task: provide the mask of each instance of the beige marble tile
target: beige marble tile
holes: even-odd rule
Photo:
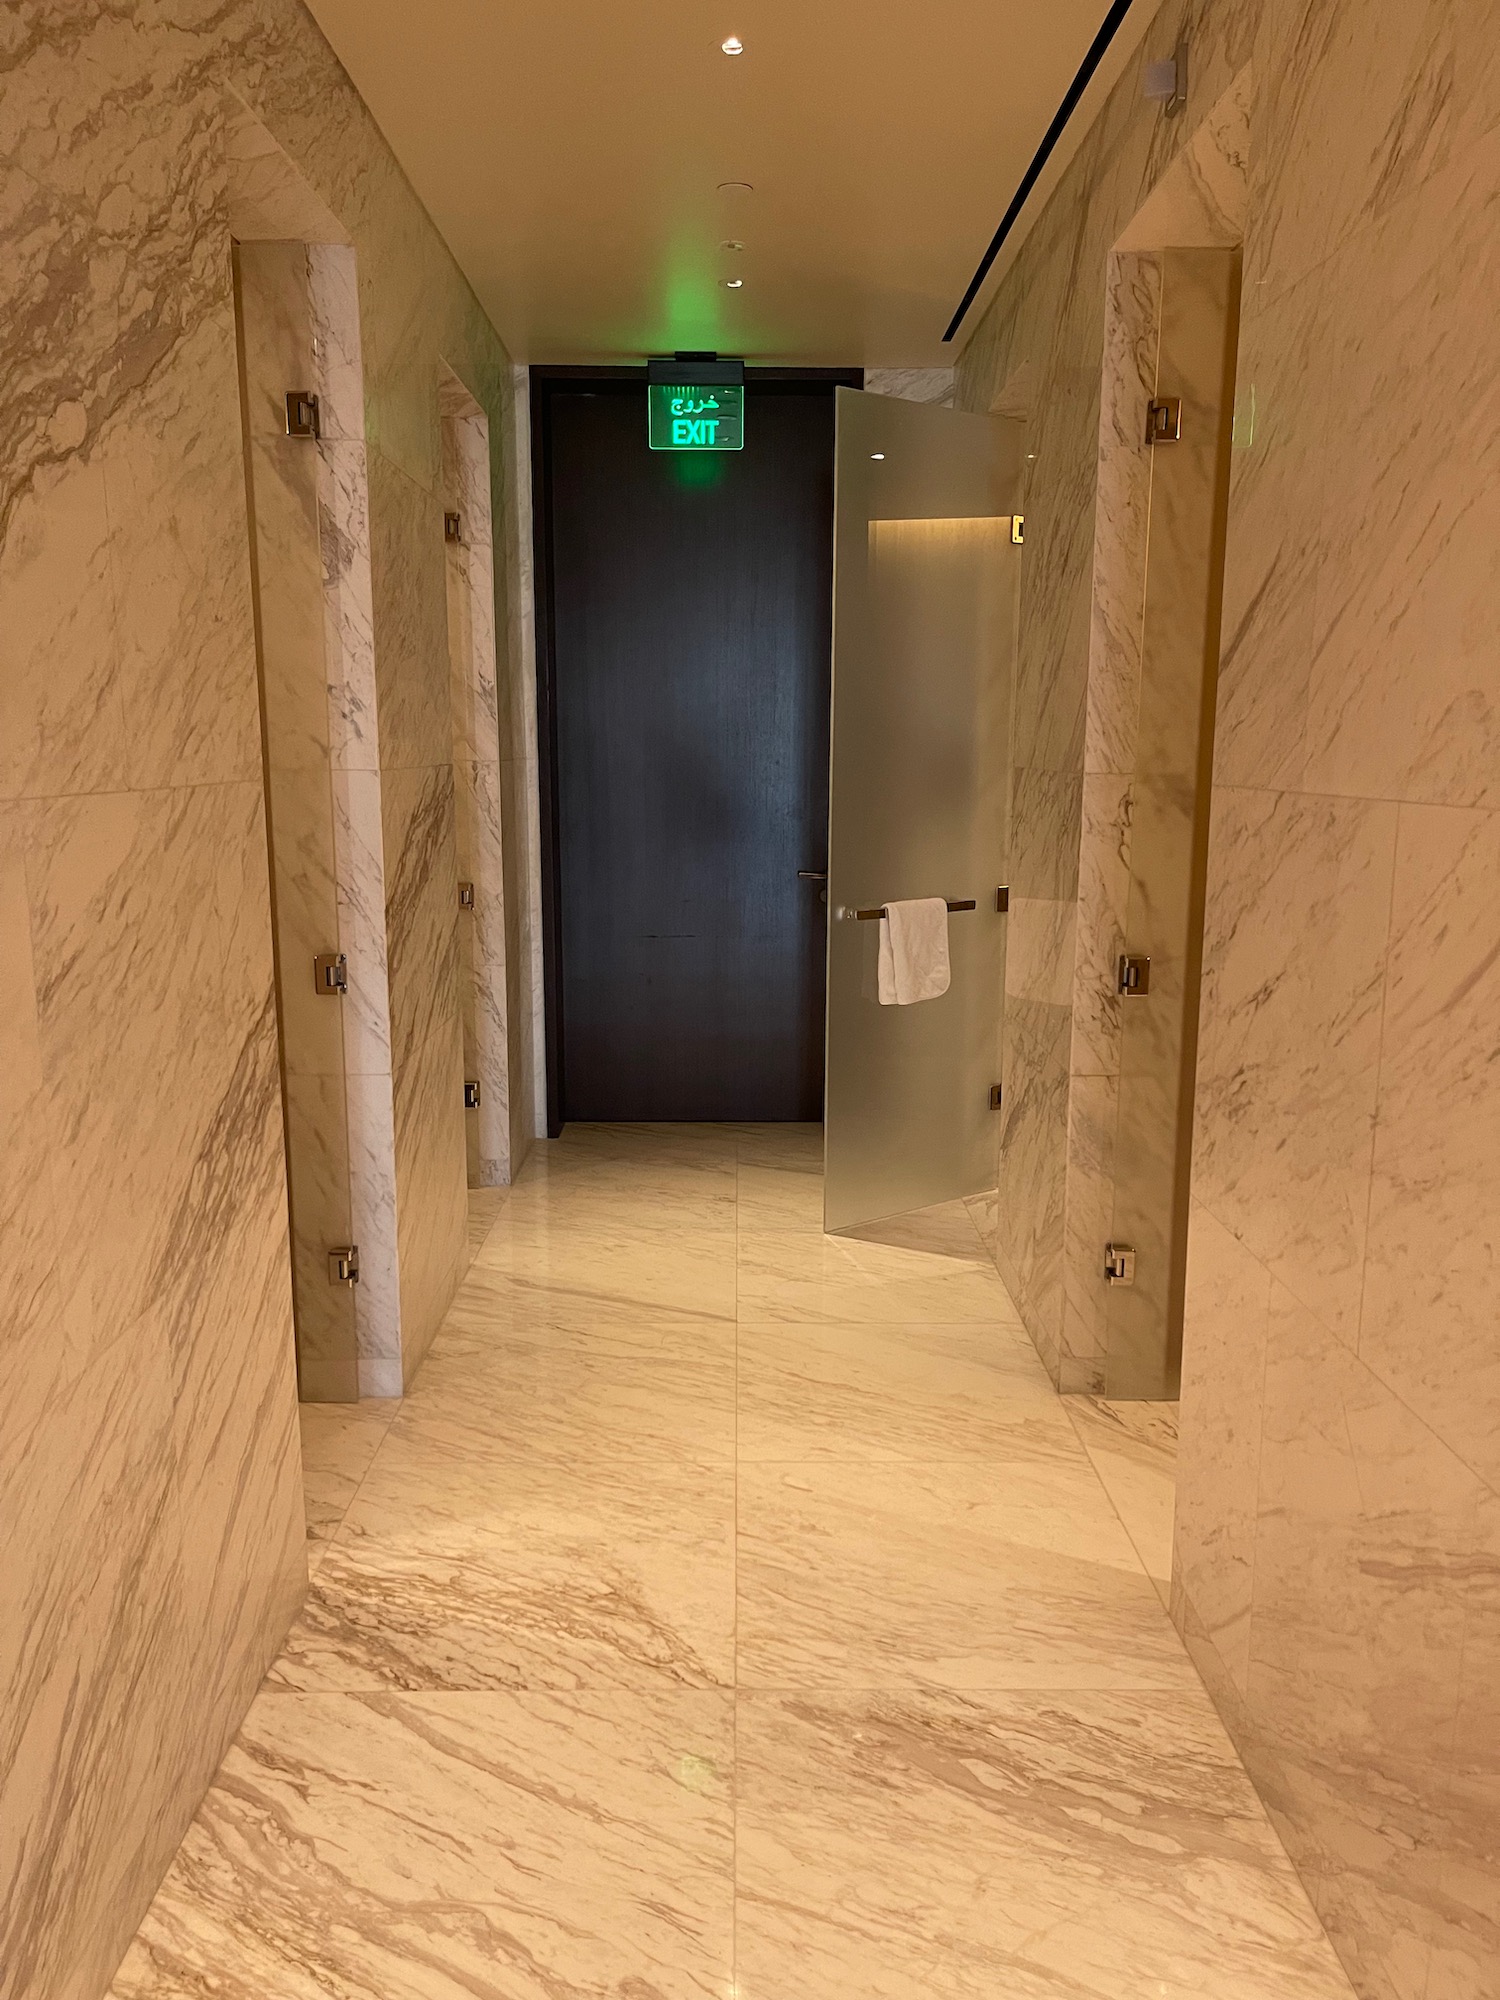
[[[1105,272],[1107,290],[1098,446],[1085,765],[1087,773],[1128,774],[1133,766],[1139,692],[1141,640],[1152,460],[1140,412],[1156,388],[1162,265],[1155,251],[1111,255]]]
[[[410,1594],[414,1608],[401,1610],[396,1625],[416,1627],[408,1645],[442,1651],[421,1635],[432,1622],[477,1632],[461,1649],[505,1664],[485,1667],[485,1685],[571,1686],[594,1677],[652,1684],[665,1677],[694,1685],[728,1684],[732,1678],[734,1486],[724,1457],[677,1458],[634,1448],[627,1432],[616,1449],[487,1448],[469,1432],[409,1429],[397,1421],[318,1569],[317,1590],[276,1671],[300,1686],[383,1685],[383,1602]],[[461,1588],[437,1593],[423,1573],[426,1565],[440,1566]]]
[[[737,1228],[748,1234],[783,1233],[823,1233],[823,1183],[820,1163],[809,1162],[804,1166],[777,1167],[743,1163],[738,1169],[735,1199]]]
[[[1330,468],[1325,439],[1329,360],[1324,279],[1316,273],[1267,304],[1254,282],[1243,289],[1214,748],[1214,781],[1217,785],[1299,787],[1305,769],[1307,716],[1319,572],[1325,553],[1323,499]]]
[[[1101,1397],[1071,1396],[1066,1399],[1067,1412],[1141,1562],[1165,1605],[1170,1599],[1178,1437],[1176,1402],[1120,1401]]]
[[[1089,1388],[1103,1390],[1108,1349],[1110,1292],[1104,1278],[1104,1247],[1113,1234],[1119,1082],[1112,1076],[1075,1076],[1070,1081],[1061,1342],[1063,1356],[1079,1371],[1089,1370]]]
[[[5,1218],[0,1404],[23,1423],[27,1488],[7,1505],[0,1643],[32,1645],[19,1685],[6,1674],[5,1724],[23,1733],[0,1748],[0,1985],[48,2000],[95,2000],[287,1621],[303,1572],[256,660],[232,291],[231,237],[339,238],[339,256],[305,258],[325,372],[275,383],[319,389],[325,429],[314,501],[293,514],[313,554],[305,603],[340,674],[315,674],[324,713],[313,735],[347,777],[378,778],[373,687],[356,686],[355,656],[373,673],[368,589],[359,603],[359,464],[366,417],[351,319],[400,362],[399,379],[369,380],[372,429],[420,460],[440,347],[500,416],[510,364],[329,48],[301,6],[275,0],[257,16],[28,12],[6,70],[6,186],[0,226],[14,349],[0,387],[0,793],[21,805],[27,878],[21,895],[0,864],[0,992],[15,1014],[0,1030],[0,1196]],[[363,1003],[381,955],[368,927],[351,955],[360,989],[346,1016],[378,1039]],[[424,490],[393,537],[442,548]],[[368,1301],[382,1293],[369,1207],[360,1225]],[[426,703],[428,652],[401,656],[413,704]],[[369,836],[368,784],[341,800],[348,826]],[[364,868],[360,919],[387,917]],[[458,1126],[421,1135],[437,1152],[462,1133]],[[431,1260],[438,1291],[457,1272]]]
[[[735,1359],[727,1344],[713,1338],[666,1347],[558,1343],[516,1331],[486,1352],[469,1343],[455,1350],[441,1334],[403,1407],[396,1435],[406,1443],[428,1438],[473,1455],[473,1463],[521,1452],[586,1463],[595,1454],[617,1451],[658,1455],[678,1460],[732,1459],[735,1447]]]
[[[1204,1207],[1195,1204],[1190,1217],[1177,1487],[1174,1523],[1175,1588],[1191,1607],[1193,1630],[1202,1633],[1241,1696],[1247,1687],[1271,1275],[1262,1264]]]
[[[581,1283],[564,1271],[549,1279],[490,1267],[477,1257],[470,1267],[444,1323],[445,1345],[468,1340],[483,1350],[495,1344],[498,1329],[512,1329],[525,1339],[545,1331],[550,1341],[571,1340],[584,1345],[600,1341],[622,1342],[631,1347],[696,1343],[710,1327],[732,1344],[734,1324],[732,1305],[717,1311],[667,1298],[644,1303],[604,1280]]]
[[[1015,1311],[973,1229],[965,1217],[968,1241],[955,1253],[864,1241],[853,1236],[814,1236],[804,1233],[740,1235],[738,1249],[738,1311],[744,1321],[820,1319],[1015,1325]]]
[[[981,1463],[1006,1450],[1020,1432],[1053,1441],[1062,1435],[1063,1411],[1028,1338],[1017,1328],[822,1322],[741,1322],[738,1330],[738,1450],[741,1462],[826,1460],[855,1462],[962,1461]]]
[[[727,1984],[732,1944],[731,1724],[728,1697],[705,1692],[633,1696],[616,1689],[595,1697],[458,1693],[350,1698],[266,1692],[256,1704],[112,1989],[117,2000],[177,2000],[203,1992],[300,2000],[460,2000],[551,2000],[560,1993],[650,1992],[671,2000],[697,2000]]]
[[[609,1230],[641,1224],[649,1234],[675,1228],[685,1233],[703,1227],[731,1232],[736,1226],[736,1177],[732,1166],[699,1173],[688,1167],[673,1167],[635,1176],[623,1164],[550,1166],[546,1173],[536,1172],[534,1154],[509,1192],[507,1214],[518,1224],[542,1224],[554,1218],[560,1227],[581,1230],[597,1225]]]
[[[1124,949],[1129,900],[1133,801],[1130,775],[1089,774],[1083,784],[1075,958],[1071,970],[1072,1044],[1069,1063],[1073,1074],[1110,1078],[1118,1074],[1122,1000],[1117,987],[1118,959]]]
[[[1495,1868],[1496,1774],[1493,1706],[1451,1688],[1464,1781],[1452,1780],[1435,1690],[1468,1654],[1473,1599],[1493,1557],[1458,1497],[1489,1492],[1495,1471],[1488,1295],[1492,925],[1474,887],[1495,873],[1487,822],[1497,773],[1490,606],[1494,597],[1494,205],[1500,125],[1500,48],[1485,0],[1216,0],[1151,24],[1144,53],[1162,57],[1184,31],[1191,46],[1189,104],[1176,119],[1143,102],[1131,68],[1033,222],[959,363],[959,404],[989,408],[998,385],[1024,381],[1032,463],[1016,683],[1016,845],[1028,893],[1068,895],[1074,833],[1033,803],[1087,770],[1106,719],[1091,706],[1077,746],[1077,548],[1119,528],[1100,451],[1119,363],[1120,297],[1109,246],[1141,240],[1223,102],[1249,87],[1243,305],[1218,701],[1176,1534],[1175,1611],[1362,1995],[1388,2000],[1474,2000],[1495,1986]],[[1017,1008],[1007,1026],[1007,1126],[997,1259],[1049,1364],[1070,1324],[1052,1286],[1070,1210],[1052,1197],[1069,1104],[1050,1077],[1040,1024]],[[1097,1017],[1076,1004],[1075,1053],[1094,1058]],[[1102,903],[1085,861],[1079,895]]]
[[[481,1249],[509,1196],[509,1190],[502,1186],[470,1186],[467,1205],[468,1225],[467,1243],[471,1257]]]
[[[518,1301],[533,1293],[564,1291],[576,1299],[594,1297],[626,1307],[638,1316],[653,1315],[660,1310],[678,1310],[698,1316],[734,1317],[736,1297],[735,1236],[731,1225],[718,1229],[685,1231],[673,1224],[647,1228],[632,1219],[603,1224],[527,1217],[511,1208],[500,1219],[474,1263],[490,1282],[507,1278]]]
[[[1196,1685],[1182,1648],[1072,1429],[1014,1434],[987,1462],[742,1464],[739,1476],[739,1680],[746,1687],[1161,1687]]]
[[[1306,780],[1309,790],[1491,808],[1500,803],[1500,703],[1493,686],[1485,627],[1500,576],[1494,551],[1500,536],[1500,390],[1496,386],[1500,347],[1488,303],[1500,285],[1500,251],[1492,221],[1500,170],[1499,129],[1347,243],[1329,264],[1322,282],[1337,297],[1363,290],[1366,309],[1329,332],[1327,366],[1341,388],[1324,417],[1327,460],[1343,469],[1338,515],[1325,526],[1326,568],[1319,593],[1308,707]],[[1366,412],[1410,410],[1419,396],[1434,408],[1430,422],[1396,421],[1372,433]],[[1448,219],[1441,232],[1428,225],[1435,213]],[[1468,476],[1452,476],[1460,457]]]
[[[732,1124],[719,1129],[734,1136],[738,1164],[822,1169],[824,1157],[824,1129],[821,1123],[780,1122],[759,1124]]]
[[[1493,813],[1407,806],[1401,809],[1391,921],[1391,952],[1385,999],[1367,1253],[1358,1341],[1359,1356],[1493,1489],[1500,1488],[1500,1356],[1494,1336],[1494,1216],[1500,1195],[1495,1057],[1496,967],[1500,944],[1494,888],[1500,863],[1500,817]]]
[[[1393,804],[1222,789],[1215,794],[1209,867],[1215,885],[1206,921],[1193,1166],[1194,1193],[1276,1277],[1352,1344],[1357,1336],[1397,812]]]
[[[333,1538],[400,1406],[399,1399],[369,1399],[353,1404],[303,1404],[298,1408],[302,1475],[308,1542],[325,1543]]]
[[[1466,1913],[1446,1908],[1439,1889],[1446,1855],[1457,1859],[1447,1794],[1474,1581],[1493,1577],[1493,1547],[1484,1547],[1483,1522],[1491,1492],[1336,1336],[1278,1286],[1270,1305],[1248,1688],[1249,1703],[1272,1742],[1278,1803],[1291,1847],[1336,1944],[1359,1979],[1399,1993],[1421,1992],[1434,1941],[1463,1933]]]
[[[1071,1018],[1069,1009],[1011,1000],[1005,1016],[996,1264],[1028,1331],[1051,1369],[1056,1369],[1060,1351],[1063,1311],[1062,1233],[1065,1219],[1066,1144]]]
[[[518,1283],[509,1271],[489,1269],[476,1260],[470,1267],[446,1317],[434,1359],[472,1353],[482,1357],[506,1347],[512,1340],[639,1356],[657,1354],[690,1356],[713,1351],[733,1359],[735,1324],[731,1314],[707,1315],[666,1305],[646,1309],[618,1296],[538,1283]]]
[[[412,1380],[463,1277],[467,1262],[467,1193],[463,1128],[461,1039],[456,1003],[437,1022],[427,1039],[408,1051],[394,1078],[395,1155],[403,1383]]]
[[[1181,1693],[770,1694],[741,1697],[737,1737],[737,1992],[747,2000],[797,1995],[887,2000],[914,1993],[1055,2000],[1347,2000],[1352,1992],[1205,1696],[1186,1687]]]

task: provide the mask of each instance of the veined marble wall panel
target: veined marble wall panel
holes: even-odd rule
[[[509,383],[507,416],[508,462],[502,475],[497,454],[491,454],[496,478],[493,520],[504,523],[505,566],[510,670],[507,703],[502,699],[502,842],[510,862],[512,890],[506,901],[508,1014],[521,1028],[509,1037],[512,1171],[519,1170],[532,1137],[546,1133],[545,1015],[541,901],[539,758],[537,741],[529,370],[516,366]]]
[[[949,407],[953,407],[957,372],[953,369],[908,369],[868,369],[864,371],[864,388],[869,393]]]
[[[1104,357],[1103,331],[1081,367],[1067,296],[1104,297],[1108,254],[1249,61],[1245,268],[1209,861],[1173,1609],[1359,1992],[1370,2000],[1486,2000],[1500,1990],[1500,1552],[1494,1323],[1500,931],[1496,929],[1496,468],[1500,334],[1491,308],[1500,180],[1500,37],[1482,0],[1195,0],[1159,12],[1140,57],[1166,56],[1186,30],[1193,75],[1186,114],[1166,120],[1128,73],[1015,258],[961,362],[959,402],[983,409],[1014,380],[1028,380],[1029,439],[1067,440],[1068,464],[1039,448],[1028,498],[1027,592],[1075,587],[1066,550],[1096,498],[1087,419]],[[1062,634],[1077,608],[1057,602],[1024,625],[1016,738],[1060,786],[1077,716]],[[1010,1053],[1006,1088],[1047,1123],[1026,1130],[1027,1158],[1049,1160],[1070,1128],[1069,1103],[1023,1018],[1024,1074]],[[1048,1243],[1003,1241],[997,1258],[1050,1283]],[[1091,1016],[1074,1030],[1092,1070],[1103,1035]],[[1080,892],[1108,901],[1088,865]]]
[[[465,1078],[479,1081],[482,1101],[465,1116],[469,1186],[507,1185],[511,1176],[504,838],[495,621],[495,569],[491,522],[492,482],[488,429],[481,412],[454,377],[441,384],[445,505],[459,515],[461,540],[446,545],[448,628],[458,873],[473,886],[474,906],[459,922],[460,986]]]
[[[0,1991],[7,2000],[98,2000],[305,1586],[258,708],[230,259],[231,226],[335,242],[355,252],[369,410],[345,417],[347,354],[326,351],[324,467],[352,495],[364,438],[436,491],[438,356],[458,369],[498,436],[507,436],[511,364],[322,37],[296,0],[235,0],[221,9],[114,10],[17,0],[7,16],[0,257],[6,361],[0,373],[0,1193],[5,1215],[0,1302]],[[417,1321],[441,1314],[463,1240],[461,1111],[438,1129],[407,1113],[411,1185],[438,1184]],[[337,847],[347,831],[380,857],[377,767],[352,666],[346,666]],[[340,557],[323,607],[329,658],[368,656],[357,579]],[[294,230],[281,203],[288,155],[314,190]],[[364,870],[364,950],[379,950],[368,910],[384,913],[384,880]],[[380,1024],[361,1020],[357,1033],[382,1056]]]
[[[387,903],[393,1055],[395,1154],[403,1367],[409,1377],[426,1351],[461,1275],[466,1238],[467,1180],[463,1101],[463,1046],[458,987],[459,961],[454,781],[450,755],[437,766],[384,772],[383,798],[386,854],[399,857],[388,876]],[[447,694],[447,661],[444,641],[442,693]]]

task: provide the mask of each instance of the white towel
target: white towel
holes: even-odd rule
[[[950,979],[947,902],[942,897],[889,902],[880,927],[878,974],[878,998],[881,1005],[907,1005],[939,997],[948,990]]]

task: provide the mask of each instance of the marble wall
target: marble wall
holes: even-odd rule
[[[1500,1992],[1500,1383],[1493,1217],[1500,1174],[1500,894],[1500,690],[1493,636],[1500,585],[1500,338],[1491,304],[1500,270],[1500,36],[1479,0],[1199,0],[1160,11],[1140,60],[1191,44],[1190,102],[1177,119],[1142,98],[1137,65],[1121,80],[998,288],[960,363],[960,404],[987,409],[1025,392],[1031,465],[1016,711],[1013,885],[1039,941],[1031,987],[1010,999],[999,1251],[1039,1345],[1062,1323],[1072,1037],[1079,1009],[1062,965],[1076,942],[1089,793],[1086,750],[1108,268],[1206,121],[1247,84],[1243,294],[1208,869],[1184,1348],[1174,1610],[1359,1991],[1373,2000],[1473,2000]]]
[[[400,1354],[378,1357],[409,1372],[441,1317],[465,1251],[451,737],[437,384],[444,366],[461,379],[501,439],[511,422],[509,360],[327,46],[295,0],[106,9],[80,0],[17,0],[5,14],[0,192],[0,1216],[0,1991],[7,2000],[91,2000],[103,1990],[305,1588],[261,741],[230,241],[290,159],[349,249],[362,343],[382,897],[375,911],[389,974],[391,1131],[383,1155],[394,1187]],[[359,617],[354,596],[332,591],[324,613]]]
[[[490,448],[487,418],[455,376],[440,384],[445,514],[457,515],[456,538],[445,540],[458,873],[472,890],[472,905],[459,916],[459,981],[464,1077],[480,1084],[480,1104],[465,1115],[469,1187],[505,1186],[511,1179],[511,1128],[507,1001],[507,935],[496,632]]]

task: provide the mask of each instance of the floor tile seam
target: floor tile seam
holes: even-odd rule
[[[730,1699],[736,1691],[732,1679],[694,1682],[663,1676],[653,1679],[623,1680],[617,1675],[602,1674],[566,1682],[527,1679],[521,1682],[435,1683],[411,1687],[387,1685],[300,1685],[270,1678],[276,1670],[274,1663],[257,1692],[279,1701],[298,1696],[313,1698],[347,1697],[368,1703],[372,1700],[409,1701],[444,1696],[470,1698],[508,1698],[564,1703],[570,1700],[604,1702],[641,1700],[667,1702],[679,1697]]]
[[[993,1456],[980,1449],[966,1455],[909,1457],[892,1454],[884,1456],[826,1453],[816,1457],[759,1457],[752,1451],[738,1451],[738,1464],[746,1468],[844,1468],[870,1471],[915,1471],[925,1467],[937,1470],[973,1469],[1002,1474],[1018,1462],[1012,1459],[997,1463]],[[997,1500],[1004,1502],[1005,1494],[997,1494]],[[1132,1553],[1140,1558],[1132,1542]]]
[[[802,1309],[782,1316],[767,1317],[763,1310],[736,1321],[741,1325],[766,1327],[811,1325],[893,1329],[922,1325],[933,1331],[954,1331],[991,1327],[994,1323],[981,1319],[885,1319],[875,1315],[854,1316],[836,1310],[822,1311]],[[1009,1333],[1015,1330],[1008,1327],[998,1327],[993,1330]]]
[[[703,1305],[684,1306],[675,1309],[676,1317],[662,1319],[662,1325],[684,1325],[689,1322],[707,1322],[727,1326],[735,1324],[733,1309],[728,1312],[714,1311]],[[568,1290],[559,1293],[579,1314],[597,1308],[602,1304],[609,1306],[621,1304],[619,1293],[590,1293]],[[537,1298],[544,1293],[556,1297],[560,1288],[532,1281],[524,1285],[522,1303]],[[572,1340],[587,1339],[588,1335],[568,1326],[554,1326],[548,1330],[567,1334]],[[629,1306],[638,1303],[648,1307],[655,1303],[658,1312],[670,1314],[674,1311],[669,1302],[625,1301]],[[500,1276],[512,1277],[508,1272]]]
[[[1089,1464],[1090,1469],[1120,1527],[1144,1577],[1151,1583],[1153,1590],[1160,1600],[1161,1593],[1156,1580],[1147,1564],[1125,1517],[1102,1475],[1093,1452],[1089,1448],[1081,1425],[1067,1405],[1068,1398],[1059,1396],[1069,1423]],[[1168,1609],[1166,1615],[1175,1633],[1177,1629]],[[1169,1575],[1167,1582],[1169,1594],[1171,1579]]]
[[[780,1454],[765,1459],[744,1457],[741,1462],[771,1467],[780,1466],[790,1469],[826,1467],[830,1465],[860,1463],[885,1466],[899,1466],[912,1468],[978,1465],[992,1472],[1002,1472],[1017,1461],[998,1462],[988,1454],[973,1452],[951,1456],[928,1454],[910,1458],[863,1459],[841,1458],[830,1453],[818,1456]],[[1079,1464],[1071,1455],[1062,1463],[1072,1469]],[[1118,1510],[1109,1502],[1110,1515],[1118,1521]],[[1090,1465],[1087,1469],[1097,1478],[1097,1470]],[[997,1493],[996,1499],[1004,1499],[1003,1493]]]
[[[632,1703],[669,1705],[680,1699],[717,1704],[726,1715],[736,1690],[726,1682],[695,1686],[669,1682],[623,1685],[617,1680],[602,1679],[586,1686],[561,1686],[550,1684],[463,1687],[450,1685],[410,1688],[401,1687],[321,1688],[294,1687],[284,1683],[264,1683],[264,1690],[280,1701],[303,1700],[313,1702],[351,1701],[367,1707],[372,1703],[472,1703],[478,1701],[529,1703],[551,1707],[567,1706],[571,1701],[592,1701],[605,1708],[617,1697]],[[617,1715],[604,1718],[613,1723]]]
[[[1170,1593],[1171,1577],[1167,1581],[1168,1596],[1164,1599],[1157,1582],[1142,1559],[1122,1513],[1114,1501],[1093,1457],[1088,1451],[1079,1423],[1074,1419],[1072,1412],[1068,1411],[1069,1420],[1079,1437],[1096,1478],[1117,1518],[1131,1548],[1141,1566],[1142,1573],[1149,1583],[1162,1606],[1163,1614],[1167,1624],[1179,1641],[1188,1670],[1197,1681],[1204,1697],[1214,1708],[1215,1715],[1219,1713],[1206,1682],[1170,1611]],[[1255,1789],[1246,1762],[1231,1738],[1221,1716],[1221,1726],[1239,1767],[1249,1784]],[[1060,1398],[1066,1410],[1067,1398]],[[1175,1565],[1175,1542],[1174,1538],[1174,1569]],[[1261,1795],[1256,1791],[1257,1799]]]
[[[636,1439],[625,1433],[600,1443],[596,1437],[574,1449],[528,1449],[523,1452],[474,1454],[469,1462],[471,1479],[479,1480],[513,1471],[520,1473],[551,1469],[572,1476],[586,1473],[593,1462],[612,1478],[639,1464],[654,1470],[661,1465],[681,1466],[684,1471],[713,1475],[736,1465],[736,1448],[731,1438],[719,1446],[686,1448],[669,1440]],[[401,1481],[408,1488],[425,1476],[420,1468]]]
[[[386,1423],[371,1455],[335,1525],[332,1535],[319,1538],[325,1549],[333,1545],[356,1504],[380,1454],[389,1440],[391,1432],[408,1400],[404,1394],[398,1401],[398,1406]],[[305,1501],[306,1475],[304,1470],[302,1475]]]
[[[1183,1687],[1128,1676],[1117,1681],[1063,1679],[1050,1675],[1045,1679],[956,1684],[917,1680],[893,1681],[832,1681],[826,1682],[741,1680],[733,1690],[738,1698],[783,1700],[799,1698],[854,1701],[903,1699],[948,1701],[1001,1700],[1010,1697],[1071,1699],[1075,1697],[1150,1698],[1165,1704],[1181,1704]],[[1225,1730],[1226,1762],[1245,1768]],[[1223,1724],[1200,1685],[1207,1706],[1201,1720]]]

